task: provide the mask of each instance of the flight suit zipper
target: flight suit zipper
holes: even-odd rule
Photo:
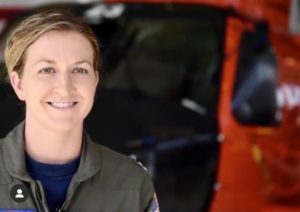
[[[40,182],[38,181],[30,182],[33,189],[33,193],[34,201],[35,201],[38,208],[37,208],[39,212],[49,212],[49,210],[46,203],[45,196],[43,190],[43,188]]]
[[[57,208],[56,211],[59,212],[65,212],[67,210],[67,206],[68,207],[71,200],[74,195],[75,192],[79,184],[78,182],[75,182],[72,189],[64,202],[61,206],[62,207]]]

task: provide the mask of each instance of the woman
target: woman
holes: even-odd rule
[[[0,143],[0,210],[47,211],[153,211],[159,210],[152,182],[147,173],[133,160],[102,146],[92,142],[88,135],[84,132],[83,121],[92,108],[96,88],[99,80],[99,50],[96,38],[88,26],[70,14],[62,11],[45,11],[25,19],[8,37],[5,53],[5,60],[11,84],[19,99],[25,102],[26,107],[25,120],[7,135]]]

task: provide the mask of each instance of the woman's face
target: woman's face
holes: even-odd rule
[[[82,126],[84,119],[91,110],[98,80],[98,74],[93,67],[93,49],[91,44],[84,36],[77,32],[71,31],[51,31],[44,34],[28,47],[26,53],[23,73],[21,79],[16,72],[12,72],[10,76],[11,82],[18,97],[26,103],[26,123],[36,124],[61,130],[68,130],[72,129],[76,126]]]

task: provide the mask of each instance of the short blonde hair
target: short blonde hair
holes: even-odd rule
[[[47,32],[52,31],[74,31],[79,33],[89,40],[93,48],[93,54],[94,56],[93,61],[93,65],[95,70],[100,70],[100,52],[99,45],[97,39],[95,35],[88,25],[78,18],[74,16],[71,12],[60,10],[46,10],[30,16],[20,23],[9,35],[7,39],[4,53],[4,57],[6,66],[8,73],[15,71],[21,76],[22,76],[25,61],[26,57],[26,51],[29,46],[33,43],[42,35]]]

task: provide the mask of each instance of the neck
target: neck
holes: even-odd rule
[[[25,120],[25,148],[27,153],[32,158],[37,161],[44,163],[53,164],[61,164],[66,163],[76,158],[80,155],[82,145],[82,141],[83,125],[81,124],[69,130],[60,131],[56,129],[50,129],[38,123],[30,122]]]

